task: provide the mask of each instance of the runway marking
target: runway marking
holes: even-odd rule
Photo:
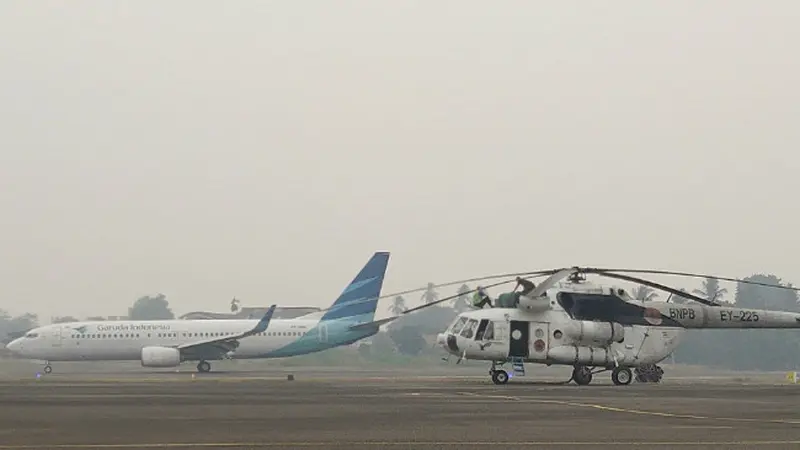
[[[772,423],[796,425],[800,423],[800,419],[765,419],[743,418],[719,417],[665,412],[649,411],[627,408],[615,407],[598,404],[546,399],[539,399],[527,397],[520,397],[496,395],[486,395],[468,392],[460,392],[457,394],[473,397],[495,399],[499,399],[544,404],[550,404],[583,408],[591,408],[604,411],[643,415],[657,416],[671,418],[719,421],[761,423]]]
[[[254,448],[297,447],[349,447],[358,446],[376,447],[395,446],[414,447],[445,446],[468,447],[505,445],[510,446],[536,447],[605,446],[623,446],[627,447],[650,446],[710,446],[714,447],[725,446],[761,446],[794,445],[800,444],[800,440],[787,440],[783,441],[324,441],[304,442],[300,441],[292,442],[228,442],[154,443],[118,444],[109,443],[105,444],[57,444],[35,445],[0,445],[1,450],[18,450],[47,448],[54,449],[115,449],[138,448],[154,449],[159,448],[235,448],[239,447]]]

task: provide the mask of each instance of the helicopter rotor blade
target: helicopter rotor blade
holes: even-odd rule
[[[434,284],[435,288],[446,287],[471,282],[519,276],[526,279],[539,277],[552,274],[554,270],[538,270],[540,271],[512,273],[499,275],[493,275],[453,281],[441,284]],[[321,309],[317,312],[323,312],[340,308],[351,306],[355,304],[371,302],[377,300],[373,297],[351,301],[344,304],[336,305]],[[381,295],[376,299],[378,300],[395,297],[411,293],[426,291],[429,287],[424,287],[418,288]],[[461,295],[465,295],[475,291],[478,289],[472,289],[449,297],[445,299],[440,299],[422,306],[437,304],[446,300],[451,300]],[[491,287],[508,283],[515,280],[511,280],[493,285],[485,286],[486,287]]]
[[[400,314],[403,315],[423,309],[441,303],[460,297],[460,296],[476,292],[479,288],[474,288],[467,291],[442,298],[435,301],[412,308],[405,311]],[[503,281],[484,286],[481,287],[486,288],[494,287],[514,282],[516,282],[516,278],[512,279]]]
[[[567,269],[556,269],[551,272],[555,272],[551,276],[544,280],[530,292],[527,296],[531,298],[536,298],[541,296],[549,289],[556,285],[560,281],[580,271],[580,268],[571,268]]]
[[[695,278],[709,278],[723,281],[727,281],[753,285],[776,288],[796,291],[800,291],[799,287],[777,285],[761,282],[740,279],[736,278],[713,275],[688,272],[664,270],[636,269],[601,268],[584,268],[584,270],[591,271],[616,272],[661,275],[671,275]]]
[[[586,272],[596,274],[596,275],[628,281],[651,287],[657,289],[685,298],[710,306],[721,306],[717,304],[690,293],[681,291],[677,289],[658,283],[640,278],[616,273],[608,272],[604,270]]]

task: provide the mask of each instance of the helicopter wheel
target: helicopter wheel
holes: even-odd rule
[[[507,383],[509,379],[508,373],[504,370],[500,369],[498,370],[494,370],[491,375],[492,381],[497,385],[503,385]]]
[[[646,383],[652,382],[655,383],[659,383],[662,378],[664,373],[663,369],[659,366],[650,364],[635,368],[635,377],[637,382]]]
[[[633,379],[632,371],[628,368],[624,367],[617,367],[613,369],[611,376],[612,380],[615,385],[627,385],[631,383]]]
[[[585,366],[576,366],[573,370],[572,379],[579,385],[587,385],[591,383],[593,376],[592,372],[590,368]]]

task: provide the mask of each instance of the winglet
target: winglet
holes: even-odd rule
[[[269,323],[271,320],[277,305],[272,305],[254,328],[245,335],[251,335],[261,333],[265,331],[268,327]]]

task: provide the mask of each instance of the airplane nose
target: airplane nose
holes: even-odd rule
[[[22,351],[22,339],[18,338],[6,345],[6,349],[12,353],[16,354],[20,354]]]

